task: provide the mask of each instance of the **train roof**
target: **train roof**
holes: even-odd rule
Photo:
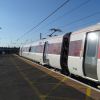
[[[55,42],[61,42],[59,41],[63,38],[64,34],[63,35],[53,36],[54,37],[49,37],[45,39],[43,39],[29,43],[22,46],[23,47],[29,47],[35,45],[33,46],[37,45],[41,44],[41,45],[45,43],[46,41]]]
[[[83,33],[84,31],[84,33],[92,31],[100,30],[100,23],[96,24],[91,26],[89,26],[85,28],[83,28],[74,32],[71,33],[73,34],[77,34],[75,33],[79,34],[77,33]]]
[[[61,40],[65,34],[61,35],[45,38],[47,39],[43,39],[36,41],[32,42],[22,46],[23,47],[27,47],[35,45],[38,45],[39,43],[42,44],[47,41],[54,42],[52,43],[56,42],[54,43],[61,41]],[[84,33],[92,31],[100,30],[100,23],[94,25],[84,28],[83,28],[74,32],[72,32],[72,35],[81,33],[85,32]]]

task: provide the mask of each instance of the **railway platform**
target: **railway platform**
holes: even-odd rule
[[[66,76],[60,74],[35,63],[24,58],[20,57],[16,55],[0,55],[0,100],[100,100],[100,91],[92,88],[74,80]]]

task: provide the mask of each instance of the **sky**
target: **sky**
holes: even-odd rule
[[[54,34],[57,35],[64,34],[68,32],[72,32],[88,26],[95,24],[100,22],[100,0],[71,0],[64,6],[60,9],[53,15],[50,17],[38,27],[30,32],[26,34],[25,33],[27,32],[36,25],[40,22],[56,9],[63,3],[67,0],[0,0],[0,27],[3,29],[0,29],[0,47],[3,46],[3,47],[7,46],[19,46],[23,44],[29,43],[33,41],[39,40],[40,33],[42,33],[42,37],[45,38],[47,38],[50,33],[53,33],[49,30],[52,28],[58,28],[62,30],[62,32],[56,33]],[[24,36],[22,35],[25,34]],[[85,3],[86,2],[88,3]],[[80,20],[81,19],[83,20]]]

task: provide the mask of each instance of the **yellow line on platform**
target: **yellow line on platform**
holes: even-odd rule
[[[44,100],[46,99],[43,97],[46,97],[42,95],[34,85],[34,83],[28,79],[24,73],[20,70],[19,66],[17,66],[16,61],[15,63],[13,59],[11,59],[11,60],[21,75],[29,84],[36,93],[40,99],[40,100]]]
[[[14,54],[14,56],[17,56],[20,59],[31,65],[32,67],[38,68],[39,70],[42,70],[43,72],[45,72],[43,69],[43,68],[41,69],[41,66],[43,67],[42,65],[37,64],[36,63],[34,64],[32,63],[33,62],[27,59],[23,58],[19,56]],[[48,75],[51,75],[51,73],[54,73],[53,72],[49,70],[50,72],[46,72]],[[37,67],[35,66],[36,65],[40,67]],[[45,67],[44,67],[45,68]]]
[[[49,93],[45,95],[42,95],[40,96],[42,100],[45,100],[48,96],[49,98],[50,93],[51,93],[56,89],[64,82],[69,78],[63,77],[65,78],[61,79],[59,83],[55,84],[55,86],[50,90],[52,91],[48,91]],[[18,56],[17,57],[23,60],[27,63],[33,66],[34,67],[35,67],[32,63],[31,61],[24,59]],[[52,71],[48,72],[49,73],[45,72],[50,75],[52,72]],[[37,65],[40,66],[42,65]],[[36,68],[38,68],[37,66]],[[15,54],[15,56],[16,56],[16,55]]]
[[[88,87],[86,90],[86,94],[87,96],[91,96],[91,89]]]
[[[92,96],[91,95],[91,90],[88,86],[86,89],[86,96],[85,100],[88,100],[88,97]]]
[[[60,81],[60,82],[56,84],[46,96],[46,99],[50,94],[51,93],[56,89],[64,82],[68,79],[65,77]]]
[[[43,99],[44,98],[47,99],[45,98],[50,97],[50,93],[54,90],[59,87],[61,83],[65,83],[66,79],[69,80],[72,80],[70,81],[69,81],[68,85],[69,83],[69,86],[70,86],[74,88],[79,91],[85,94],[86,96],[85,100],[88,100],[88,97],[95,98],[93,99],[97,98],[97,100],[98,100],[99,96],[100,97],[99,93],[100,93],[100,91],[99,91],[96,89],[92,88],[87,85],[85,85],[85,84],[72,79],[68,77],[66,77],[63,75],[60,76],[62,77],[55,77],[60,75],[61,74],[57,75],[54,74],[53,76],[53,74],[54,72],[47,69],[48,68],[42,67],[43,66],[35,63],[31,63],[33,62],[31,61],[30,60],[17,55],[13,55],[15,56],[29,64],[38,69],[39,69],[44,72],[50,75],[51,76],[52,76],[57,79],[61,81],[60,82],[54,85],[57,85],[54,87],[53,88],[50,92],[48,90],[49,93],[45,95],[41,95]],[[70,85],[70,83],[72,81],[73,81],[77,82],[74,84],[72,84]],[[97,93],[97,96],[94,96],[96,95],[92,93]],[[80,85],[77,86],[76,84],[77,83]],[[37,66],[39,67],[36,67]]]

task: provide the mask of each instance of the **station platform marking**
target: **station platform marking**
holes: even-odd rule
[[[86,93],[87,96],[91,96],[91,90],[88,86],[87,88]]]
[[[12,58],[11,60],[12,62],[16,67],[21,76],[27,81],[32,88],[36,93],[40,99],[40,100],[44,100],[44,99],[41,94],[38,90],[34,85],[33,83],[35,82],[30,81],[27,77],[19,68],[19,66],[17,66],[17,65],[13,60]]]
[[[43,65],[40,65],[29,60],[24,58],[17,55],[13,55],[16,56],[27,63],[33,66],[34,67],[35,67],[43,71],[53,77],[54,77],[67,85],[71,86],[72,87],[85,94],[86,94],[86,100],[87,100],[87,96],[91,97],[96,100],[100,100],[100,90],[94,88],[90,86],[80,82],[67,76],[66,76],[54,71],[42,66]],[[44,97],[46,96],[41,96]]]

